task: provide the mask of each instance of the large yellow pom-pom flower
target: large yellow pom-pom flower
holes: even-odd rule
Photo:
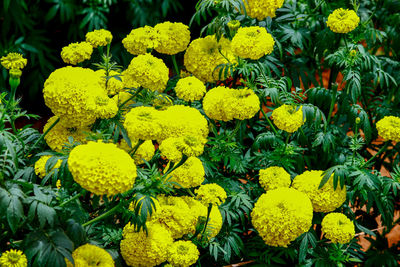
[[[175,185],[175,187],[179,187],[186,188],[196,187],[201,185],[205,178],[205,172],[204,167],[200,159],[195,157],[189,157],[185,162],[185,163],[170,173],[171,178],[169,180],[170,182],[174,182],[180,185]]]
[[[152,140],[159,139],[163,131],[162,126],[162,122],[161,111],[158,111],[152,107],[140,106],[142,107],[136,107],[131,109],[127,114],[124,122],[124,126],[127,131],[129,136],[135,140]]]
[[[333,182],[333,174],[330,178],[326,184],[320,189],[318,188],[322,179],[323,171],[315,170],[311,171],[307,171],[295,177],[293,181],[292,187],[300,191],[305,193],[311,200],[313,205],[314,211],[319,212],[330,212],[341,206],[345,202],[346,198],[346,187],[341,188],[339,184],[334,191]]]
[[[68,260],[66,260],[67,267],[114,267],[115,265],[111,255],[104,249],[91,244],[86,244],[79,247],[73,251],[72,256],[74,260],[74,265]]]
[[[256,26],[249,27],[244,27],[239,29],[234,37],[233,37],[231,45],[233,53],[238,56],[242,58],[247,58],[251,59],[256,60],[268,54],[272,53],[275,42],[271,34],[267,33],[266,29],[262,27]]]
[[[170,232],[164,227],[158,223],[149,222],[146,224],[147,228],[147,233],[143,229],[139,232],[136,232],[133,225],[129,224],[124,227],[123,234],[124,239],[121,241],[120,246],[121,254],[128,266],[137,267],[147,267],[159,265],[167,260],[167,253],[168,249],[173,243],[173,239]]]
[[[275,13],[277,9],[282,7],[284,0],[246,0],[248,1],[244,1],[247,14],[249,16],[252,18],[256,18],[259,20],[263,20],[268,17],[274,18],[276,15]]]
[[[34,167],[35,174],[41,178],[44,178],[48,173],[46,170],[46,165],[47,161],[53,156],[48,155],[44,155],[39,158],[40,159],[36,161]],[[62,161],[60,158],[55,164],[49,171],[49,173],[53,172],[53,171],[61,166]]]
[[[267,245],[273,246],[286,247],[294,240],[303,233],[308,231],[312,224],[313,211],[311,202],[307,195],[292,188],[279,188],[274,190],[269,191],[261,196],[256,202],[251,215],[253,225]]]
[[[291,183],[291,181],[290,174],[286,172],[284,168],[275,166],[265,169],[261,169],[259,172],[259,182],[260,184],[266,191],[275,189],[280,188],[289,188]]]
[[[143,87],[152,91],[163,92],[166,87],[169,77],[169,70],[163,61],[163,60],[155,57],[150,54],[143,54],[145,55],[140,55],[132,59],[127,69],[124,73],[124,77],[128,76],[132,79],[138,83]]]
[[[156,51],[164,54],[173,55],[183,51],[186,49],[190,41],[190,32],[187,25],[177,22],[173,23],[169,21],[157,24],[154,28],[157,31],[159,43],[155,48]]]
[[[176,95],[180,98],[188,102],[191,101],[199,100],[203,97],[206,92],[206,87],[202,81],[201,81],[197,78],[193,76],[189,76],[181,79],[177,82],[175,89]]]
[[[69,155],[68,164],[69,169],[75,181],[87,190],[98,195],[103,195],[105,194],[110,196],[127,191],[133,187],[137,175],[136,170],[136,166],[132,158],[123,150],[117,147],[117,145],[111,143],[107,144],[98,142],[89,142],[88,144],[76,146]]]
[[[289,133],[292,133],[296,131],[304,124],[305,120],[304,121],[303,116],[302,105],[298,108],[294,106],[284,104],[284,105],[281,106],[273,110],[272,114],[272,118],[274,122],[275,125],[280,129],[285,131]]]
[[[86,42],[90,43],[94,48],[96,48],[100,46],[105,46],[111,43],[113,37],[110,31],[103,29],[99,29],[101,30],[95,30],[91,32],[88,32],[85,37],[86,37]]]
[[[355,234],[355,230],[354,223],[343,214],[339,213],[330,213],[324,217],[321,224],[322,228],[322,232],[324,232],[326,238],[330,239],[334,243],[338,243],[345,244],[349,242],[354,238]]]
[[[218,41],[216,39],[214,35],[212,36],[207,36],[204,38],[199,38],[192,41],[186,51],[184,57],[184,64],[188,71],[194,74],[198,78],[204,82],[214,82],[219,80],[219,70],[216,70],[216,67],[222,64],[227,64],[228,60],[233,64],[237,63],[236,59],[231,50],[231,45],[229,40],[223,37]],[[221,77],[221,81],[222,80],[228,77]]]
[[[84,61],[90,59],[93,51],[93,48],[91,44],[87,42],[82,42],[78,43],[72,43],[67,46],[62,48],[61,55],[62,59],[65,63],[75,65]]]
[[[27,267],[27,259],[25,255],[22,251],[13,249],[3,252],[0,258],[0,266],[3,267]]]
[[[198,259],[200,254],[198,250],[196,245],[189,241],[180,240],[173,243],[168,249],[168,254],[167,259],[173,266],[180,267],[188,267],[195,263]]]
[[[327,21],[327,25],[331,30],[332,31],[336,33],[347,33],[355,29],[358,25],[360,21],[360,19],[354,10],[351,10],[341,8],[334,10],[329,16]]]
[[[383,119],[379,120],[376,124],[376,128],[378,132],[379,136],[380,136],[386,141],[387,141],[391,140],[396,142],[400,142],[400,119],[399,117],[391,116],[385,116]]]
[[[144,26],[133,30],[122,40],[123,45],[128,52],[134,55],[138,55],[145,54],[150,50],[158,46],[159,42],[159,37],[156,31],[153,27],[148,26]]]
[[[210,204],[219,206],[220,205],[226,200],[227,196],[227,195],[225,191],[222,187],[217,184],[213,183],[209,184],[201,185],[195,192],[197,196],[196,195],[197,200],[198,198],[202,204],[207,206]]]
[[[0,61],[2,66],[7,69],[9,70],[13,69],[15,70],[16,69],[20,70],[24,68],[25,67],[27,63],[27,59],[23,58],[23,55],[18,53],[9,53],[5,56],[1,57]]]

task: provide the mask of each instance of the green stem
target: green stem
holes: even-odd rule
[[[108,211],[97,217],[81,225],[84,227],[99,221],[109,216],[114,214],[123,204],[123,202],[118,202],[120,203]]]
[[[381,149],[372,157],[366,162],[360,166],[360,168],[364,168],[363,167],[368,165],[370,163],[377,157],[385,151],[391,142],[389,141],[387,141]]]
[[[291,135],[291,133],[289,133],[286,138],[285,142],[285,146],[283,152],[283,154],[285,154],[289,140],[289,139]]]
[[[136,147],[133,147],[129,153],[130,156],[133,156],[137,151],[140,145],[144,143],[146,141],[139,139],[138,143],[134,146]]]
[[[277,136],[278,134],[278,133],[276,129],[273,125],[271,121],[267,116],[262,107],[261,106],[261,111],[263,115],[267,121],[271,128],[274,132]]]
[[[207,228],[208,223],[210,216],[210,215],[212,208],[212,204],[210,204],[208,205],[207,216],[204,228],[201,234],[201,240],[203,240],[203,237],[205,232]]]
[[[332,89],[333,91],[332,99],[331,100],[330,107],[326,124],[324,126],[324,133],[326,133],[327,127],[330,123],[331,117],[334,107],[336,100],[337,91],[338,87],[336,84]]]
[[[85,191],[83,191],[79,193],[74,196],[66,201],[65,201],[58,206],[61,207],[62,207],[73,201],[77,199],[85,193]]]
[[[141,88],[137,89],[135,93],[128,99],[122,103],[119,107],[120,108],[122,107],[128,102],[137,96],[143,89],[143,87],[139,87]]]
[[[194,198],[196,197],[192,191],[188,188],[186,189],[189,194]]]
[[[349,47],[348,46],[346,34],[343,34],[343,38],[345,43],[347,53],[348,51],[349,53]]]
[[[52,128],[56,126],[56,125],[60,120],[60,118],[57,118],[55,122],[42,134],[40,138],[36,140],[36,141],[28,150],[26,154],[27,155],[28,155],[30,151],[31,153],[32,148],[33,148],[49,133]]]
[[[188,158],[186,155],[183,155],[182,158],[178,164],[173,165],[173,167],[169,168],[167,172],[161,177],[164,178],[174,170],[176,169],[185,163]]]
[[[177,76],[179,77],[180,75],[180,73],[178,65],[176,61],[176,59],[175,55],[173,55],[171,56],[175,71]]]

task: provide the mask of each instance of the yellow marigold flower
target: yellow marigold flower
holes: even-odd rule
[[[95,99],[95,106],[96,104],[95,112],[97,116],[96,117],[104,119],[111,118],[112,118],[117,114],[118,110],[118,108],[117,103],[106,95],[102,95],[100,96],[96,96]]]
[[[322,177],[323,171],[315,170],[307,171],[295,177],[293,181],[292,187],[300,191],[305,193],[310,199],[313,205],[314,211],[319,212],[330,212],[341,206],[345,202],[346,198],[346,187],[341,188],[339,183],[335,191],[333,184],[333,174],[330,178],[326,184],[320,189],[318,189],[323,176]]]
[[[155,46],[155,50],[160,53],[171,55],[173,55],[183,51],[186,49],[190,41],[190,32],[188,26],[182,23],[177,22],[173,23],[168,21],[161,23],[157,24],[154,28],[157,32],[159,42],[157,46]]]
[[[204,146],[207,141],[206,139],[200,136],[193,136],[185,135],[187,136],[175,137],[171,137],[163,140],[159,147],[161,154],[171,161],[176,163],[180,161],[183,154],[189,157],[194,156],[196,157],[201,155],[204,150]]]
[[[252,223],[253,225],[267,245],[271,246],[286,247],[294,240],[303,233],[308,231],[312,224],[313,211],[311,202],[307,195],[292,188],[280,188],[269,191],[261,196],[257,201],[251,213]]]
[[[44,138],[49,147],[53,150],[60,152],[65,144],[68,144],[69,142],[68,138],[71,137],[73,138],[74,142],[78,142],[83,144],[87,142],[86,139],[87,133],[91,132],[90,127],[69,127],[61,121],[53,127],[47,134]],[[57,119],[57,116],[52,116],[45,125],[43,131],[46,132],[50,127]]]
[[[105,46],[111,43],[113,37],[110,31],[103,29],[99,29],[101,30],[95,30],[86,34],[86,42],[90,43],[94,48],[96,48],[100,46]]]
[[[127,114],[124,122],[124,126],[128,133],[131,138],[135,140],[154,140],[159,139],[162,134],[163,129],[162,126],[162,111],[158,111],[152,107],[139,106],[131,109]]]
[[[73,251],[72,256],[74,260],[74,266],[70,261],[66,259],[67,267],[114,267],[115,265],[111,255],[104,249],[91,244],[86,244],[79,247]]]
[[[198,259],[200,254],[196,245],[189,241],[180,240],[173,243],[168,249],[167,260],[175,266],[178,267],[188,267],[195,263]]]
[[[383,119],[379,120],[376,124],[376,128],[378,132],[379,136],[380,136],[386,141],[387,141],[391,140],[396,142],[400,142],[400,119],[399,117],[391,116],[385,116]]]
[[[132,158],[123,150],[118,148],[117,145],[109,143],[108,144],[97,142],[89,142],[88,144],[76,146],[69,155],[68,164],[69,169],[75,181],[87,190],[98,195],[103,195],[105,194],[110,196],[127,191],[133,187],[137,176],[136,167]]]
[[[94,72],[99,75],[101,82],[101,84],[105,90],[106,90],[108,95],[114,95],[124,90],[124,83],[123,83],[121,74],[119,72],[112,70],[109,73],[109,77],[110,77],[107,81],[106,76],[106,71],[103,69],[101,69]],[[118,77],[120,78],[118,80],[117,76]]]
[[[151,49],[156,48],[159,44],[159,37],[156,30],[152,27],[148,26],[144,26],[133,30],[122,40],[123,45],[128,52],[134,55],[138,55],[145,54]]]
[[[191,101],[199,100],[203,97],[206,92],[206,87],[202,81],[193,76],[189,76],[191,77],[181,78],[177,83],[175,89],[176,95],[180,98],[188,102]]]
[[[331,30],[332,31],[336,33],[347,33],[354,30],[358,25],[360,21],[360,19],[354,10],[340,8],[335,10],[329,15],[327,22],[327,25]]]
[[[244,27],[239,29],[234,37],[233,37],[231,45],[233,53],[238,56],[242,58],[247,58],[251,59],[256,60],[264,56],[272,53],[275,42],[271,35],[267,32],[265,28],[257,26],[252,26],[250,27]]]
[[[200,200],[203,204],[204,205],[208,206],[210,204],[219,206],[220,205],[226,200],[227,196],[226,192],[225,192],[224,188],[223,188],[217,184],[213,183],[209,184],[202,185],[194,192],[197,194],[196,198]]]
[[[25,255],[22,251],[13,249],[3,252],[0,258],[0,266],[3,267],[26,267],[28,266],[27,259]]]
[[[304,118],[303,120],[303,115],[302,106],[298,107],[293,106],[285,104],[275,109],[272,113],[272,118],[274,122],[274,123],[278,128],[287,132],[292,133],[296,131],[304,124],[305,120]]]
[[[338,243],[345,244],[350,242],[354,238],[355,234],[355,230],[354,223],[343,214],[339,213],[328,213],[323,219],[321,224],[322,228],[322,232],[324,232],[326,238],[330,239],[334,243]]]
[[[195,157],[189,157],[185,162],[185,163],[170,173],[171,178],[168,181],[173,182],[180,184],[178,185],[173,185],[176,187],[188,188],[200,186],[205,178],[205,172],[204,167],[200,159]]]
[[[61,55],[62,59],[65,63],[75,65],[91,58],[91,55],[93,51],[93,48],[91,44],[87,42],[82,42],[78,43],[72,43],[67,46],[62,48]]]
[[[148,140],[139,146],[134,155],[133,158],[135,160],[135,164],[139,165],[144,163],[144,160],[149,161],[152,159],[155,153],[155,148],[151,140]],[[123,138],[118,145],[118,147],[124,150],[129,153],[133,148],[137,145],[138,141],[132,141],[132,139],[131,138],[131,143],[132,147],[131,148]]]
[[[233,64],[237,63],[236,59],[231,50],[231,45],[229,40],[223,37],[218,41],[216,39],[214,35],[210,36],[206,36],[205,38],[199,38],[192,41],[186,51],[184,57],[184,64],[187,70],[192,73],[198,78],[204,82],[214,82],[219,80],[219,70],[216,70],[216,67],[222,64],[226,64],[228,63],[227,59]],[[228,77],[221,77],[222,80]]]
[[[165,90],[167,83],[169,79],[169,70],[163,61],[163,60],[155,57],[150,54],[143,54],[145,55],[140,55],[132,59],[127,69],[124,73],[124,77],[127,77],[128,79],[132,79],[138,83],[143,87],[152,91],[162,92]]]
[[[27,65],[27,59],[23,58],[23,55],[18,53],[9,53],[5,56],[1,57],[0,61],[2,66],[8,70],[15,69],[21,70],[22,69]]]
[[[35,163],[34,168],[35,174],[41,178],[45,177],[48,173],[46,171],[46,165],[47,161],[53,156],[47,155],[43,155],[45,156],[41,156]],[[53,167],[49,170],[49,174],[50,173],[61,166],[62,161],[60,158]]]
[[[148,232],[144,231],[143,228],[140,232],[136,232],[133,225],[129,224],[124,227],[123,234],[124,239],[121,241],[120,246],[121,254],[128,266],[137,267],[146,267],[159,265],[167,260],[167,254],[168,248],[173,244],[173,239],[170,232],[163,226],[158,223],[150,222],[146,224]]]
[[[281,8],[284,2],[284,0],[248,0],[244,2],[247,14],[249,16],[252,18],[255,18],[259,20],[263,20],[268,17],[274,18],[276,15],[275,13],[278,8]]]
[[[265,169],[261,169],[259,172],[259,182],[262,187],[263,187],[265,191],[271,190],[279,188],[289,188],[291,183],[291,181],[290,174],[286,172],[284,168],[275,166]]]

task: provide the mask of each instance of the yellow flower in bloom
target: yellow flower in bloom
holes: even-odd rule
[[[107,81],[106,76],[106,71],[103,69],[101,69],[94,72],[99,75],[101,81],[100,81],[103,87],[107,92],[108,95],[114,95],[124,90],[124,84],[122,80],[121,74],[116,71],[112,70],[110,71],[108,76],[110,77]],[[118,80],[117,76],[118,77],[120,78]]]
[[[209,184],[201,185],[195,192],[197,196],[195,197],[198,199],[205,205],[207,206],[210,204],[219,206],[220,205],[226,200],[227,196],[226,192],[225,192],[224,188],[223,188],[217,184],[213,183]]]
[[[114,267],[115,265],[111,255],[104,249],[90,244],[86,244],[79,247],[73,251],[72,256],[74,260],[74,266],[70,261],[66,259],[67,267]]]
[[[93,48],[91,44],[87,42],[82,42],[78,43],[72,43],[67,46],[62,48],[61,55],[62,59],[65,63],[75,65],[84,61],[90,59],[93,51]]]
[[[107,94],[105,90],[101,85],[101,78],[93,70],[85,68],[67,66],[63,68],[58,69],[51,73],[49,77],[45,82],[43,92],[45,103],[51,110],[58,117],[69,127],[80,127],[92,124],[98,116],[97,111],[96,112],[97,106],[95,102],[97,96],[103,97],[107,97]]]
[[[110,196],[127,191],[133,187],[137,175],[136,170],[136,166],[132,158],[123,150],[118,148],[117,145],[111,143],[107,144],[98,142],[89,142],[88,144],[76,146],[69,155],[68,164],[69,169],[75,181],[85,189],[98,195],[103,195],[105,194]]]
[[[391,116],[385,116],[383,119],[379,120],[376,124],[376,128],[378,132],[379,136],[380,136],[386,141],[387,141],[391,140],[396,142],[400,142],[400,119],[399,117]]]
[[[200,254],[198,250],[196,245],[189,241],[180,240],[173,243],[168,249],[167,260],[175,266],[178,267],[188,267],[195,263],[198,259]]]
[[[7,69],[9,70],[13,69],[17,69],[19,70],[24,68],[27,64],[27,59],[23,58],[23,55],[18,53],[9,53],[5,56],[1,57],[0,61],[2,66]]]
[[[148,26],[144,26],[133,30],[122,40],[123,45],[128,52],[134,55],[146,54],[149,50],[154,48],[159,45],[159,37],[156,31],[153,27]]]
[[[44,138],[49,147],[53,150],[60,152],[65,144],[69,143],[68,137],[72,137],[74,142],[85,143],[87,142],[86,139],[87,134],[91,131],[89,127],[78,127],[80,128],[73,127],[69,128],[64,124],[61,121],[53,127],[46,135]],[[50,127],[57,119],[57,116],[52,116],[45,125],[43,131],[46,132]]]
[[[312,224],[313,211],[311,202],[307,195],[292,188],[277,188],[279,189],[272,190],[260,196],[255,205],[251,214],[252,223],[253,225],[267,245],[271,246],[286,247],[294,240],[303,233],[308,231]]]
[[[180,161],[183,154],[189,157],[194,156],[196,157],[201,155],[204,150],[204,146],[207,141],[208,140],[200,136],[193,136],[185,135],[187,136],[175,137],[171,137],[163,140],[159,147],[161,154],[167,158],[167,159],[176,163]]]
[[[144,163],[144,160],[149,161],[152,159],[155,153],[155,148],[151,140],[148,140],[139,146],[134,155],[133,158],[135,160],[135,164],[139,165]],[[131,141],[132,148],[128,145],[124,139],[122,139],[118,146],[122,149],[129,153],[133,148],[137,145],[138,141]]]
[[[265,28],[257,26],[252,26],[250,27],[244,27],[239,29],[234,37],[233,37],[231,45],[233,53],[238,56],[242,58],[247,58],[251,59],[256,60],[264,56],[272,53],[275,42],[271,35],[267,32]]]
[[[118,112],[118,108],[117,103],[106,95],[102,95],[100,96],[96,96],[95,99],[95,106],[96,104],[95,112],[97,116],[95,117],[105,119],[109,118],[113,118],[117,113]]]
[[[156,51],[163,54],[173,55],[183,51],[186,49],[190,41],[190,32],[188,26],[184,24],[177,22],[173,23],[168,21],[158,24],[153,28],[157,31],[159,43],[155,48]]]
[[[152,91],[163,92],[166,87],[167,83],[169,79],[169,70],[163,61],[163,60],[155,57],[150,54],[143,54],[145,55],[140,55],[132,59],[127,69],[124,73],[124,78],[126,75],[128,79],[132,79],[137,82],[143,87]]]
[[[286,172],[284,168],[275,166],[265,169],[261,169],[259,172],[259,182],[262,187],[263,187],[265,191],[271,190],[279,188],[289,188],[291,183],[291,181],[290,174]]]
[[[149,267],[158,265],[166,261],[168,248],[173,244],[173,239],[170,232],[160,224],[150,222],[146,224],[148,232],[143,230],[136,232],[133,225],[129,224],[126,225],[123,230],[123,235],[124,239],[121,241],[120,246],[121,254],[128,266],[137,267]]]
[[[161,135],[163,130],[162,125],[162,111],[158,111],[152,107],[139,106],[131,109],[126,115],[124,123],[124,127],[127,131],[130,137],[135,140],[154,140],[159,139]]]
[[[273,110],[272,114],[272,118],[274,122],[274,123],[278,128],[287,132],[292,133],[296,131],[304,124],[305,120],[304,118],[303,120],[303,115],[302,106],[298,107],[293,106],[285,104]]]
[[[34,166],[35,174],[41,178],[45,177],[47,173],[46,170],[46,165],[47,161],[53,156],[48,155],[44,155],[39,158],[40,159],[36,161]],[[49,170],[49,174],[50,173],[61,166],[62,161],[60,158],[53,167]]]
[[[170,173],[171,177],[169,181],[174,182],[179,184],[179,186],[175,185],[175,187],[179,187],[186,188],[196,187],[201,185],[205,178],[205,172],[204,167],[200,159],[195,157],[189,157],[185,162],[185,163]]]
[[[13,249],[3,252],[0,258],[0,266],[3,267],[27,267],[27,259],[25,255],[22,251]]]
[[[190,77],[183,78],[178,81],[175,88],[176,95],[180,98],[188,102],[191,101],[199,100],[203,97],[206,92],[206,87],[202,81],[193,76],[188,76]]]
[[[90,43],[94,48],[96,48],[100,46],[105,46],[111,43],[113,37],[110,31],[103,29],[99,29],[101,30],[95,30],[86,34],[86,42]]]
[[[314,211],[319,212],[330,212],[341,206],[345,202],[346,198],[346,187],[341,188],[339,183],[335,191],[333,184],[333,174],[330,178],[326,184],[320,189],[318,188],[322,179],[323,171],[315,170],[311,171],[307,171],[295,177],[293,181],[292,187],[300,191],[305,193],[311,200],[313,205]]]
[[[252,17],[250,18],[255,18],[259,20],[263,20],[268,17],[274,18],[276,15],[275,13],[278,8],[281,8],[284,2],[284,0],[246,0],[248,1],[244,1],[246,11],[248,16]]]
[[[226,104],[227,110],[231,110],[235,119],[241,120],[248,119],[252,118],[258,112],[260,108],[260,101],[258,97],[254,92],[254,91],[248,88],[244,88],[242,89],[233,89],[232,94],[232,98],[229,99]]]
[[[210,36],[206,36],[205,38],[199,38],[192,41],[186,51],[184,57],[184,64],[187,70],[192,73],[198,78],[204,82],[214,82],[219,80],[219,70],[215,70],[217,66],[228,63],[227,59],[233,64],[237,63],[236,59],[231,50],[231,45],[229,40],[223,37],[218,41],[216,39],[214,35]],[[228,77],[221,77],[221,81],[222,80]]]
[[[335,10],[328,16],[327,25],[331,30],[332,31],[336,33],[347,33],[355,29],[358,25],[360,21],[360,19],[354,10],[340,8]]]
[[[322,232],[324,232],[326,238],[330,239],[334,243],[344,244],[348,243],[354,238],[355,234],[355,230],[354,223],[343,214],[339,213],[328,213],[323,219],[321,224],[322,228]]]

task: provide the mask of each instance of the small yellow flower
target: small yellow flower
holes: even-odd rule
[[[350,55],[351,57],[355,57],[357,55],[357,51],[353,49],[353,50],[350,51]]]
[[[7,56],[5,56],[1,57],[0,62],[1,60],[1,65],[5,68],[9,70],[12,69],[22,69],[26,66],[27,62],[27,59],[23,58],[22,54],[16,53],[8,53]]]
[[[26,267],[27,265],[27,259],[25,255],[22,251],[13,249],[3,252],[0,258],[0,266],[3,267]]]
[[[343,214],[339,213],[330,213],[324,217],[321,224],[322,228],[322,232],[324,232],[326,238],[330,239],[334,243],[346,244],[352,240],[355,235],[355,230],[354,223]]]
[[[340,8],[335,10],[329,15],[327,22],[327,25],[331,30],[332,31],[336,33],[347,33],[355,29],[358,25],[360,21],[360,19],[354,10]]]
[[[93,51],[93,48],[91,44],[87,42],[82,42],[78,43],[72,43],[67,46],[62,48],[61,56],[64,62],[70,64],[75,65],[91,58],[91,55]]]
[[[98,266],[105,267],[114,267],[115,265],[111,255],[104,249],[90,244],[86,244],[81,246],[74,250],[72,256],[74,260],[74,266],[70,261],[66,260],[67,267],[100,267]]]
[[[304,123],[302,107],[298,108],[294,106],[284,104],[284,105],[281,106],[275,109],[272,113],[272,118],[276,126],[280,129],[285,131],[289,133],[292,133],[298,130]]]
[[[290,174],[286,172],[284,168],[275,166],[274,166],[264,169],[259,170],[259,182],[260,184],[266,191],[275,189],[283,187],[286,188],[290,187],[291,181]]]
[[[222,187],[217,184],[214,183],[202,185],[196,191],[197,197],[203,205],[207,206],[210,204],[219,206],[220,205],[226,200],[227,196],[226,192],[225,191]]]
[[[103,29],[99,29],[101,30],[95,30],[86,34],[86,42],[90,43],[94,48],[97,48],[99,46],[105,46],[111,43],[113,37],[110,31]]]
[[[199,252],[196,245],[189,241],[180,240],[173,243],[168,249],[167,260],[175,266],[180,267],[188,267],[192,265],[196,262],[199,257]]]
[[[391,140],[396,142],[400,142],[400,117],[390,116],[385,116],[383,119],[379,120],[376,124],[376,128],[378,132],[379,136],[380,136],[386,141],[387,141]]]

